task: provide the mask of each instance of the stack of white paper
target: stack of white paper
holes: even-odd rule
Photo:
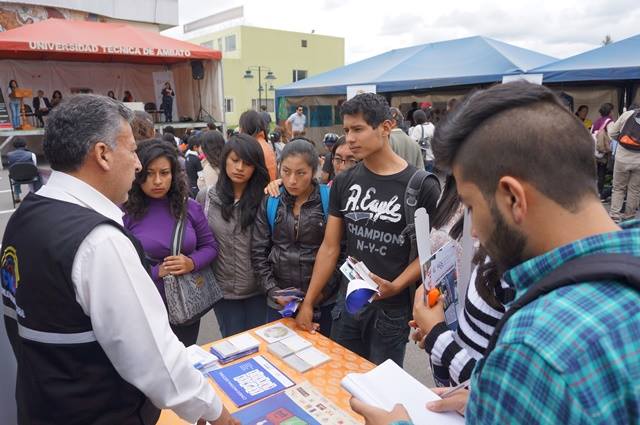
[[[243,333],[213,344],[210,350],[215,355],[224,363],[258,351],[260,345],[259,341],[248,333]]]
[[[274,343],[268,345],[268,351],[277,356],[281,358],[284,358],[304,349],[312,346],[312,343],[295,333],[288,337]]]
[[[303,373],[309,370],[327,362],[332,359],[329,356],[314,347],[310,347],[289,356],[283,358],[283,361],[296,370],[301,373]]]
[[[355,397],[366,403],[388,411],[392,410],[395,404],[404,404],[414,424],[423,424],[460,425],[464,424],[464,418],[455,412],[441,413],[436,413],[428,410],[425,406],[427,402],[441,399],[435,393],[420,383],[391,360],[388,360],[365,374],[350,373],[341,382],[341,386]]]

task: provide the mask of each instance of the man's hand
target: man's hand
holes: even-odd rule
[[[397,285],[374,274],[370,273],[371,279],[378,285],[379,295],[376,296],[376,300],[388,298],[398,294],[402,290]]]
[[[419,344],[420,349],[425,349],[425,339],[427,335],[426,333],[421,330],[418,326],[417,322],[415,320],[411,320],[410,322],[409,320],[409,327],[414,330],[410,335],[410,339]]]
[[[465,389],[460,389],[444,399],[427,403],[426,408],[435,412],[442,412],[455,411],[464,416],[469,396],[469,390]],[[438,388],[430,388],[438,395],[440,395],[451,389],[446,387],[442,387]]]
[[[222,413],[220,417],[214,421],[208,422],[213,425],[242,425],[239,420],[233,418],[224,406]],[[206,425],[207,421],[203,419],[199,419],[196,425]]]
[[[277,179],[268,183],[268,184],[264,189],[264,193],[270,196],[275,197],[279,196],[280,192],[280,187],[282,184],[282,179]]]
[[[405,408],[400,404],[396,404],[391,412],[388,412],[384,410],[367,404],[353,397],[350,400],[350,404],[353,411],[359,414],[365,418],[365,425],[388,425],[396,421],[404,420],[410,422],[411,420]]]
[[[315,333],[321,326],[317,323],[313,323],[313,306],[305,302],[303,302],[299,307],[295,320],[298,327],[311,333]]]
[[[432,308],[425,304],[424,299],[424,285],[420,285],[415,294],[413,313],[413,317],[419,328],[425,336],[429,334],[435,325],[445,320],[443,305],[441,298]]]
[[[184,274],[189,273],[194,270],[195,266],[192,260],[188,257],[182,254],[175,256],[169,256],[165,258],[163,263],[161,267],[165,269],[169,273],[175,275],[180,275]]]

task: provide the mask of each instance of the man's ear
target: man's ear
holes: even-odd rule
[[[101,169],[105,171],[109,171],[113,164],[113,158],[112,149],[108,145],[103,142],[97,142],[93,147],[91,151],[89,156],[93,158]]]
[[[389,136],[392,128],[393,128],[393,124],[391,120],[384,120],[380,125],[383,132],[386,136]]]
[[[495,198],[498,205],[502,213],[510,217],[514,224],[521,225],[525,219],[527,215],[529,205],[528,204],[527,193],[526,189],[520,180],[510,176],[504,176],[499,180]]]

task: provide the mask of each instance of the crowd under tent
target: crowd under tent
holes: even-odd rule
[[[590,107],[589,117],[593,120],[598,118],[598,107],[605,102],[613,103],[619,113],[633,103],[640,104],[640,34],[632,37],[533,69],[529,72],[543,75],[543,84],[564,92],[574,97],[575,108],[582,103]]]
[[[430,102],[434,108],[443,107],[450,98],[462,98],[472,88],[500,82],[504,75],[520,74],[556,60],[552,57],[482,36],[477,36],[460,39],[431,43],[394,50],[330,71],[276,89],[278,121],[284,119],[295,110],[296,104],[304,105],[308,120],[308,135],[315,140],[320,140],[326,131],[340,131],[339,105],[346,99],[349,90],[362,86],[374,87],[377,93],[385,95],[393,106],[400,106],[403,111],[409,109],[411,101]]]
[[[111,89],[121,101],[126,89],[132,93],[135,102],[154,103],[160,110],[160,92],[165,81],[172,81],[175,94],[173,120],[178,121],[180,117],[188,117],[195,122],[200,111],[200,98],[207,120],[224,123],[221,52],[163,36],[158,33],[134,27],[121,23],[108,23],[49,19],[45,21],[27,25],[0,33],[0,86],[7,102],[6,91],[10,80],[16,79],[20,87],[32,89],[34,97],[39,89],[50,99],[54,90],[60,90],[64,97],[77,93],[92,93],[106,95]],[[194,79],[193,64],[202,67],[200,79]],[[20,131],[0,131],[0,138],[6,138],[9,133],[20,134]],[[36,129],[24,134],[42,134],[42,129]],[[24,104],[31,106],[31,99],[27,98]],[[162,114],[155,114],[158,120],[162,120]]]

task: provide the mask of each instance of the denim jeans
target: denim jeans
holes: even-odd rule
[[[391,359],[402,367],[409,334],[410,307],[408,302],[404,305],[392,306],[377,302],[368,305],[354,316],[345,310],[344,297],[339,296],[339,300],[332,312],[333,322],[331,334],[331,339],[350,350],[376,364],[380,364],[386,360]]]
[[[220,329],[223,338],[260,326],[265,324],[267,304],[265,295],[259,295],[246,299],[237,300],[227,299],[223,299],[217,302],[214,306],[214,310]]]
[[[18,100],[11,100],[9,103],[10,107],[11,115],[12,126],[16,129],[21,126],[20,109],[20,101]]]

